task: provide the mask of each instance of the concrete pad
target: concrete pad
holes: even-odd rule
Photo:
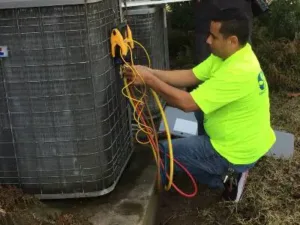
[[[115,190],[111,193],[109,195],[95,198],[63,200],[52,200],[42,201],[45,205],[44,209],[37,208],[33,210],[36,217],[44,217],[43,213],[47,212],[47,214],[51,213],[56,214],[67,212],[71,214],[76,214],[88,219],[93,225],[149,225],[154,224],[158,202],[158,196],[155,185],[157,168],[154,162],[151,148],[138,146],[136,149]]]
[[[294,144],[295,138],[293,134],[282,131],[275,130],[276,138],[276,142],[271,149],[267,154],[267,156],[275,157],[276,158],[289,159],[293,157],[294,151]]]

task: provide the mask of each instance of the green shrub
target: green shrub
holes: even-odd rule
[[[300,31],[300,0],[274,0],[271,5],[269,12],[260,17],[256,22],[261,27],[266,27],[266,33],[264,33],[265,37],[272,40],[277,40],[282,38],[286,38],[290,40],[294,40],[296,33]]]
[[[254,49],[264,71],[266,75],[271,89],[274,90],[300,91],[300,41],[294,40],[295,41],[290,41],[286,39],[281,39],[275,41],[271,40],[263,41],[258,45]]]

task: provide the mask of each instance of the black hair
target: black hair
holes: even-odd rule
[[[246,14],[239,9],[235,8],[230,8],[228,9],[220,10],[216,10],[213,18],[212,21],[221,23],[220,33],[226,38],[233,35],[237,37],[240,45],[244,46],[249,40],[250,34],[250,23],[248,18]]]

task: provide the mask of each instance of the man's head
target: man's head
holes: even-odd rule
[[[237,9],[227,9],[225,10],[219,11],[216,15],[212,20],[210,28],[210,34],[207,40],[207,42],[210,46],[213,54],[223,59],[227,58],[233,54],[241,48],[248,42],[250,34],[249,21],[244,13]]]

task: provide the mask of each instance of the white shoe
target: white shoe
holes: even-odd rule
[[[246,183],[249,171],[248,170],[238,175],[237,179],[228,179],[226,183],[224,184],[225,188],[223,195],[223,199],[227,201],[233,201],[237,203],[238,202],[241,200],[242,196]]]

